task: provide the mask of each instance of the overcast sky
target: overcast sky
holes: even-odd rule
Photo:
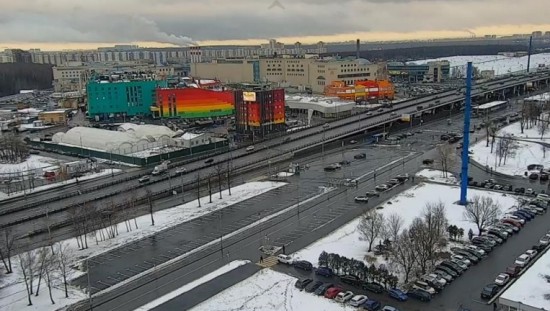
[[[490,33],[501,34],[528,32],[535,30],[550,31],[550,0],[229,0],[0,0],[0,48],[20,46],[48,49],[63,47],[93,47],[106,44],[123,43],[136,43],[150,46],[231,43],[259,43],[272,37],[289,44],[297,40],[304,42],[351,40],[358,37],[364,40],[382,40],[458,36],[468,36],[469,31],[481,35]]]

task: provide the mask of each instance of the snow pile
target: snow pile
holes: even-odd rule
[[[509,175],[516,175],[523,176],[527,170],[527,166],[531,164],[541,164],[546,167],[550,167],[550,147],[543,151],[543,146],[535,142],[543,142],[550,143],[550,139],[541,139],[536,126],[528,129],[524,129],[524,134],[521,133],[520,123],[518,122],[504,127],[498,131],[497,136],[501,136],[506,133],[522,139],[526,139],[533,142],[517,141],[517,149],[514,156],[508,157],[504,165],[503,161],[499,167],[495,150],[491,154],[491,142],[487,148],[485,138],[474,145],[469,149],[473,152],[472,159],[484,166],[488,166],[498,172]],[[496,137],[494,148],[496,149],[498,141]]]
[[[446,60],[450,62],[450,67],[464,66],[470,61],[474,63],[472,64],[481,71],[488,70],[494,70],[496,75],[501,75],[527,69],[527,56],[519,57],[509,57],[498,55],[487,55],[483,56],[459,56],[445,57],[434,59],[423,60],[408,62],[410,63],[421,64],[425,64],[431,61],[435,61]],[[550,53],[532,54],[531,59],[530,68],[535,69],[537,68],[539,64],[550,64]],[[464,68],[463,73],[467,72]]]
[[[444,176],[444,172],[439,170],[429,169],[424,169],[416,173],[416,177],[424,178],[425,179],[440,183],[453,184],[458,184],[458,182],[457,178],[452,175],[451,173],[447,173],[447,177]]]
[[[397,214],[403,218],[403,228],[408,228],[416,217],[420,217],[425,207],[426,203],[433,202],[435,203],[440,201],[444,203],[446,207],[446,215],[450,225],[455,225],[467,232],[471,229],[475,235],[478,231],[476,225],[466,220],[463,215],[464,211],[464,207],[456,204],[460,195],[460,188],[458,187],[427,183],[429,184],[421,184],[402,193],[382,204],[383,209],[377,211],[387,217],[393,214]],[[358,260],[363,260],[367,254],[368,246],[366,242],[361,240],[361,235],[357,228],[361,218],[358,217],[329,235],[317,241],[305,248],[295,253],[294,256],[311,262],[316,266],[321,252],[334,253]],[[513,206],[516,202],[514,196],[504,196],[500,193],[493,192],[474,189],[468,189],[468,197],[472,198],[477,195],[490,197],[496,202],[500,204],[504,212]]]
[[[135,311],[147,311],[155,308],[170,300],[179,296],[201,285],[214,279],[219,276],[229,272],[237,268],[251,262],[246,260],[236,260],[238,261],[233,261],[210,273],[194,281],[183,286],[178,289],[167,294],[141,307],[136,309]]]
[[[270,311],[303,310],[334,311],[351,311],[357,309],[346,305],[344,305],[328,299],[298,290],[293,286],[297,279],[291,276],[268,269],[263,269],[247,279],[229,288],[191,309],[191,311],[213,311],[255,310]]]
[[[60,162],[59,160],[51,158],[41,156],[37,155],[30,155],[27,160],[20,163],[14,164],[0,163],[0,175],[5,174],[17,174],[21,172],[32,171],[39,169],[52,168],[57,166]]]
[[[208,203],[208,195],[201,198],[202,207],[199,208],[197,200],[168,209],[154,213],[155,226],[151,226],[151,215],[140,216],[129,222],[134,230],[127,232],[125,223],[118,223],[119,235],[114,238],[98,243],[88,243],[88,248],[81,250],[75,238],[63,241],[67,246],[67,251],[73,253],[72,264],[78,266],[78,262],[88,257],[95,256],[117,247],[145,237],[153,235],[158,232],[223,208],[227,207],[282,186],[286,184],[281,182],[251,182],[231,188],[231,197],[227,190],[222,191],[222,200],[217,193],[212,195],[212,203]],[[22,275],[17,263],[17,257],[12,257],[14,273],[0,280],[0,304],[2,310],[12,311],[23,310],[26,305],[26,293]],[[42,311],[56,310],[66,305],[71,304],[86,297],[83,293],[75,289],[71,289],[74,293],[67,299],[57,302],[56,297],[64,296],[63,288],[57,280],[58,285],[53,294],[57,304],[52,305],[47,294],[47,289],[38,297],[33,297],[33,308]],[[77,277],[76,272],[71,277]],[[137,230],[133,224],[137,224]]]
[[[24,195],[38,192],[50,189],[59,187],[65,185],[72,184],[76,183],[76,178],[66,180],[45,185],[37,187],[33,189],[28,189],[23,192],[21,191],[17,192],[13,192],[8,195],[7,193],[0,192],[0,201],[10,198],[19,197]],[[99,172],[95,173],[88,174],[78,178],[79,181],[83,181],[97,178],[111,175],[112,174],[117,175],[123,171],[119,169],[104,169]]]
[[[547,92],[542,94],[533,96],[526,98],[525,97],[525,101],[550,101],[550,93]]]

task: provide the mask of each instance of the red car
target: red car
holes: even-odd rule
[[[521,267],[514,265],[512,266],[507,267],[505,273],[511,276],[512,277],[516,277],[519,273],[521,271]]]
[[[510,224],[518,228],[522,228],[522,226],[521,222],[514,220],[515,219],[505,218],[507,219],[502,219],[501,222],[504,223]]]
[[[343,291],[343,289],[342,288],[334,287],[330,287],[325,293],[324,297],[330,299],[334,299],[339,293]]]

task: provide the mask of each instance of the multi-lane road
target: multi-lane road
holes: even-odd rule
[[[195,173],[176,178],[174,168],[168,176],[164,176],[146,185],[140,185],[136,178],[146,173],[142,172],[135,172],[112,178],[112,181],[99,180],[86,182],[79,185],[27,196],[22,200],[5,203],[0,211],[3,216],[0,222],[0,228],[27,221],[30,226],[26,228],[26,232],[44,230],[44,222],[40,219],[48,211],[51,224],[64,222],[67,217],[66,208],[92,201],[99,206],[107,206],[107,204],[122,204],[127,198],[129,193],[140,198],[146,195],[145,188],[154,193],[159,192],[171,192],[167,189],[179,190],[182,184],[191,185],[196,179],[198,174],[205,176],[216,173],[216,164],[231,161],[233,168],[244,168],[253,164],[267,163],[267,159],[285,155],[290,155],[299,150],[357,133],[388,123],[399,120],[402,114],[418,113],[416,107],[422,105],[428,111],[454,103],[461,103],[465,97],[460,93],[453,90],[437,94],[410,100],[395,104],[393,109],[375,113],[369,116],[363,113],[331,122],[329,129],[321,126],[310,128],[285,136],[259,143],[251,154],[242,148],[223,154],[212,157],[214,165],[206,165],[201,161],[190,162],[186,166],[187,170]],[[515,86],[524,85],[528,81],[542,81],[548,86],[548,78],[537,73],[529,76],[521,76],[487,82],[477,87],[471,96],[479,96],[494,91],[513,90]],[[83,194],[57,199],[62,193],[65,197],[68,192],[79,193]],[[86,190],[103,186],[108,183],[112,183],[108,187],[89,192]],[[26,208],[20,207],[30,204],[37,206]]]

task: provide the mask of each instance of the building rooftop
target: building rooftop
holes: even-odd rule
[[[550,301],[548,297],[550,294],[550,253],[546,253],[539,258],[527,271],[516,280],[514,284],[503,293],[500,298],[519,303],[543,310],[550,310]]]
[[[492,102],[491,102],[474,107],[476,109],[490,109],[490,108],[504,104],[508,103],[505,101],[494,101]]]

